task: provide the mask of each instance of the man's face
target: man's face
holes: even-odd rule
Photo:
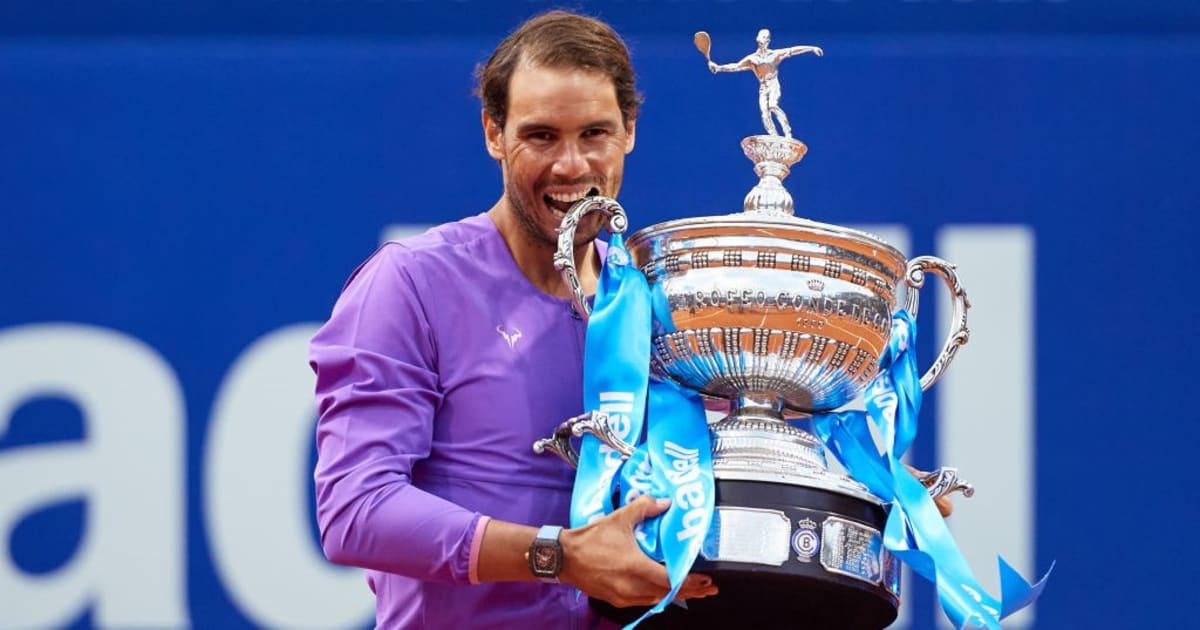
[[[557,241],[556,229],[572,204],[587,195],[616,196],[620,188],[624,158],[634,147],[634,122],[623,123],[612,79],[601,73],[580,69],[539,67],[520,64],[510,79],[507,123],[502,130],[485,113],[484,118],[485,137],[489,154],[501,162],[506,204],[535,243],[555,245]],[[588,242],[596,236],[602,226],[602,217],[594,213],[580,223],[576,232],[576,243]]]
[[[765,48],[770,42],[770,35],[769,30],[765,29],[761,29],[757,35],[756,41],[760,48]]]

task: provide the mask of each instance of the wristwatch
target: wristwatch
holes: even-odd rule
[[[529,547],[528,557],[531,571],[533,575],[543,582],[550,583],[559,583],[558,577],[563,565],[563,551],[559,540],[559,536],[563,528],[561,526],[545,525],[540,528],[536,537]]]

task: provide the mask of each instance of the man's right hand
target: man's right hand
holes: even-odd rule
[[[575,586],[588,595],[608,602],[618,607],[649,606],[659,602],[671,588],[666,568],[646,556],[634,539],[634,527],[644,520],[665,512],[670,507],[670,500],[642,496],[592,524],[562,531],[559,540],[563,548],[564,564],[559,579]],[[689,599],[714,595],[719,591],[708,575],[690,574],[676,595],[676,599]]]

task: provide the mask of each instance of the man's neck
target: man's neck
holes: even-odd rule
[[[531,235],[513,214],[501,205],[506,202],[502,200],[487,212],[497,227],[519,269],[533,286],[546,294],[563,298],[570,298],[570,292],[561,275],[554,267],[553,260],[557,247]],[[580,283],[585,295],[592,295],[597,287],[599,271],[599,259],[592,241],[575,245],[575,264]]]

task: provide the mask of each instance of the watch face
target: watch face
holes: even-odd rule
[[[540,545],[536,547],[533,558],[535,568],[539,573],[550,574],[552,575],[557,573],[558,565],[558,552],[554,547],[547,545]]]

